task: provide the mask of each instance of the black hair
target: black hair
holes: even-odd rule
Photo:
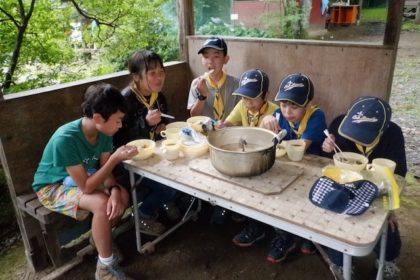
[[[159,65],[163,70],[164,68],[163,62],[160,56],[154,52],[145,50],[139,50],[131,54],[128,60],[128,69],[131,74],[140,74],[145,70],[146,73],[148,70],[156,68]]]
[[[95,84],[88,87],[85,93],[85,97],[84,101],[81,106],[83,115],[89,118],[92,118],[94,113],[98,113],[107,121],[110,116],[118,111],[125,113],[127,112],[127,105],[125,100],[120,91],[115,87],[109,84],[105,83],[98,83],[100,84]]]

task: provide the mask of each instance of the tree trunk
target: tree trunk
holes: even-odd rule
[[[12,56],[9,69],[5,75],[5,81],[2,86],[4,90],[10,88],[13,78],[13,76],[17,66],[22,45],[27,27],[33,11],[36,0],[32,0],[27,14],[25,15],[24,7],[22,2],[23,1],[19,0],[19,4],[21,21],[21,25],[17,27],[18,31]]]

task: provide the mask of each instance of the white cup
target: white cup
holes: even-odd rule
[[[180,148],[180,144],[178,140],[176,139],[168,139],[163,141],[162,140],[161,148],[162,154],[166,160],[176,160],[179,156]]]
[[[161,131],[160,134],[163,137],[167,139],[172,139],[179,140],[180,138],[180,128],[172,127],[170,128],[166,128],[166,130]]]
[[[376,171],[385,175],[386,175],[386,171],[384,170],[388,169],[391,173],[392,174],[394,174],[396,166],[396,164],[394,161],[384,158],[375,158],[377,159],[373,159],[371,164],[367,164],[366,169]]]
[[[298,140],[290,140],[286,142],[286,150],[288,157],[291,161],[298,161],[302,160],[305,150],[305,141],[301,139],[296,139]]]

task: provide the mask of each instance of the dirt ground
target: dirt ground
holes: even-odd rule
[[[230,221],[221,227],[208,224],[210,209],[207,205],[201,213],[198,220],[194,222],[189,222],[180,228],[158,245],[155,253],[148,255],[139,255],[135,249],[135,239],[133,229],[122,235],[116,240],[125,256],[125,260],[122,264],[123,269],[130,275],[136,279],[194,280],[199,279],[250,279],[333,279],[326,265],[318,254],[304,257],[299,251],[294,252],[284,263],[273,265],[265,260],[271,238],[269,237],[249,248],[236,248],[231,241],[232,237],[241,230],[243,224]],[[406,138],[407,154],[411,174],[420,175],[420,158],[418,144],[420,114],[418,113],[420,82],[420,33],[402,33],[401,35],[391,99],[391,103],[394,109],[393,119],[402,127]],[[419,279],[420,271],[420,234],[420,185],[418,181],[414,184],[406,188],[402,200],[402,207],[396,212],[399,219],[403,245],[400,257],[397,262],[401,270],[401,279]],[[77,279],[93,279],[96,261],[95,256],[87,256],[82,263],[58,279],[66,280]],[[374,255],[361,258],[354,258],[356,279],[374,279]],[[23,270],[16,272],[15,279],[40,279],[46,273],[33,274]],[[381,40],[381,36],[363,37],[363,40]]]

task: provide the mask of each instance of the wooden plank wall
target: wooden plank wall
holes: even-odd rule
[[[228,47],[228,53],[230,60],[226,66],[227,72],[239,77],[246,70],[252,68],[259,68],[266,72],[270,79],[270,96],[273,98],[283,77],[291,73],[299,72],[307,74],[312,79],[315,89],[315,103],[321,106],[326,113],[329,122],[337,115],[345,112],[353,100],[357,97],[363,95],[377,96],[389,100],[390,86],[392,81],[394,57],[397,52],[390,46],[367,44],[312,41],[308,40],[287,40],[225,37]],[[204,69],[201,63],[201,56],[196,53],[207,37],[203,36],[188,36],[189,62],[191,74],[194,78],[203,73]]]

